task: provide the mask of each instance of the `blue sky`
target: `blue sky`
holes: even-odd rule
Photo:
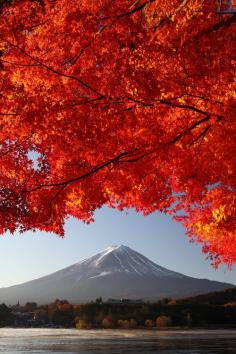
[[[0,260],[0,287],[13,285],[40,277],[61,269],[85,258],[89,257],[111,245],[124,244],[138,251],[160,265],[187,275],[200,278],[207,278],[236,284],[236,270],[228,271],[223,266],[218,270],[214,270],[201,252],[201,247],[191,243],[184,234],[184,229],[178,224],[165,215],[158,213],[154,213],[146,217],[133,211],[125,212],[120,212],[106,207],[97,211],[95,215],[95,222],[89,225],[84,224],[77,220],[73,219],[68,220],[65,227],[66,233],[64,239],[60,238],[55,235],[41,232],[10,235],[0,236],[1,255]]]

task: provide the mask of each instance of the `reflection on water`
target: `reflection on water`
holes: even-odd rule
[[[47,354],[45,353],[75,354],[144,354],[236,354],[236,330],[225,330],[213,331],[209,330],[183,331],[150,331],[134,330],[130,331],[122,330],[97,330],[83,331],[60,329],[8,329],[2,328],[0,331],[0,353],[13,354]]]

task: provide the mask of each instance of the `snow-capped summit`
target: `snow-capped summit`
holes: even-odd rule
[[[164,297],[179,297],[192,295],[225,289],[233,286],[232,284],[228,284],[202,279],[197,279],[169,270],[158,265],[139,253],[128,247],[123,245],[111,246],[91,257],[83,260],[75,264],[50,275],[18,285],[7,288],[0,289],[0,302],[5,302],[9,304],[17,303],[18,300],[22,303],[29,301],[35,301],[39,303],[48,303],[53,301],[57,298],[66,299],[74,303],[91,301],[101,296],[105,300],[109,298],[152,299],[156,299]]]
[[[109,274],[122,273],[137,274],[141,276],[147,274],[151,274],[159,278],[161,277],[168,276],[182,277],[182,275],[166,269],[156,264],[137,252],[128,247],[123,245],[117,246],[111,246],[107,248],[93,257],[78,263],[79,266],[85,266],[87,271],[87,275],[93,277],[93,278]],[[73,270],[76,271],[76,268]]]

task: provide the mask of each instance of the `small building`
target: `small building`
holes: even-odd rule
[[[122,303],[121,300],[117,299],[110,298],[104,303],[111,304],[121,304]]]
[[[142,304],[145,302],[141,299],[130,299],[126,298],[116,299],[110,298],[104,303],[111,304]]]

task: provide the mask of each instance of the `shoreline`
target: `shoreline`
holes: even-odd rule
[[[46,326],[32,327],[8,326],[0,327],[0,329],[35,329],[42,330],[40,329],[58,330],[62,329],[63,330],[74,330],[79,332],[82,331],[139,331],[139,330],[147,332],[152,331],[162,332],[166,331],[170,332],[172,331],[176,332],[181,331],[199,331],[203,330],[208,331],[213,331],[236,330],[236,326],[220,326],[219,324],[219,326],[187,327],[174,326],[170,327],[158,327],[160,328],[155,327],[147,328],[148,327],[126,328],[98,328],[100,327],[94,328],[87,328],[79,329],[75,327],[64,327],[56,326],[48,327]]]

